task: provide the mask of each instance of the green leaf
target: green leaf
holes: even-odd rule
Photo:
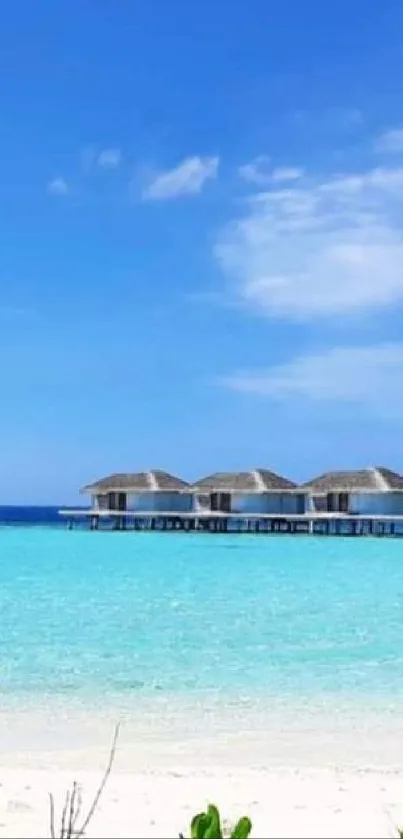
[[[191,822],[191,835],[190,839],[223,839],[220,814],[218,808],[214,805],[209,805],[206,812],[202,812],[195,815]],[[251,820],[247,817],[243,817],[237,822],[230,835],[230,839],[249,839],[252,828]]]
[[[221,825],[220,820],[220,816],[218,808],[214,805],[209,805],[207,811],[207,815],[209,819],[209,824],[206,829],[204,835],[204,839],[222,839]]]
[[[247,817],[242,817],[238,822],[231,833],[231,839],[247,839],[250,835],[252,829],[252,825],[251,820]]]
[[[205,839],[207,829],[210,823],[210,817],[205,813],[199,813],[192,819],[191,826],[191,839]]]

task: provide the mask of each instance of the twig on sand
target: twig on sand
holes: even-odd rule
[[[55,816],[54,797],[52,793],[49,793],[50,807],[50,833],[51,839],[56,839],[55,828]]]
[[[75,781],[71,790],[67,791],[61,817],[60,830],[56,835],[55,820],[55,810],[54,797],[52,793],[49,794],[50,806],[50,833],[51,839],[77,839],[84,836],[87,828],[97,808],[113,766],[119,733],[120,727],[118,723],[115,728],[112,744],[107,765],[102,779],[89,809],[80,827],[77,823],[81,813],[82,805],[82,800],[81,789]]]

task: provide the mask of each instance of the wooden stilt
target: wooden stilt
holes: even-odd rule
[[[213,533],[296,534],[303,533],[312,535],[335,536],[376,536],[403,537],[403,517],[356,515],[349,513],[337,515],[316,514],[312,511],[303,515],[265,515],[249,514],[211,513],[206,515],[200,513],[169,513],[110,510],[100,511],[96,508],[85,513],[73,510],[62,511],[65,518],[65,526],[69,531],[82,524],[92,530],[104,529],[117,531],[130,530],[182,530],[189,532],[196,530]]]

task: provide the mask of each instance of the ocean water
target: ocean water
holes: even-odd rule
[[[22,506],[0,505],[0,525],[19,526],[38,526],[42,525],[61,526],[65,525],[59,514],[60,507],[54,506]]]
[[[221,700],[228,702],[269,701],[273,703],[348,701],[368,700],[386,707],[403,700],[403,544],[400,540],[305,537],[150,533],[96,533],[52,527],[1,526],[0,531],[0,688],[3,701],[45,697],[78,698],[87,702],[179,697],[186,701]]]

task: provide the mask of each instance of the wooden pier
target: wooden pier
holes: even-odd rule
[[[282,514],[250,514],[211,512],[195,512],[183,513],[152,511],[148,512],[126,511],[61,509],[58,514],[66,521],[67,528],[85,527],[95,531],[148,531],[199,532],[215,534],[247,533],[259,535],[278,534],[366,537],[403,537],[403,516],[363,516],[333,513],[310,513],[290,515]]]

